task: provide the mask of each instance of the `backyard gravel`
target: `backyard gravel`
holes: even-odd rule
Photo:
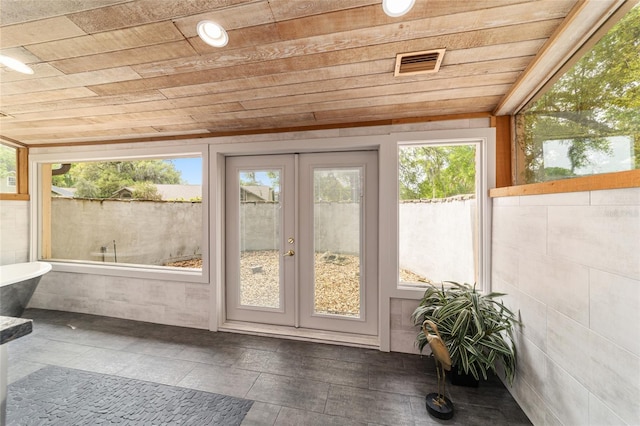
[[[315,260],[315,276],[316,280],[315,307],[316,312],[359,317],[360,293],[360,272],[358,256],[328,253],[316,253]],[[278,297],[279,291],[278,268],[280,257],[279,251],[251,251],[243,252],[241,256],[241,301],[243,305],[277,308],[279,303]],[[200,268],[203,262],[199,259],[172,263],[170,266]],[[403,282],[423,280],[425,279],[411,272],[402,270],[400,275]]]

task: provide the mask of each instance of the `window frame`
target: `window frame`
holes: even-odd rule
[[[539,69],[543,68],[544,79],[530,84],[524,83],[517,88],[529,85],[533,89],[523,96],[515,90],[508,94],[494,112],[503,124],[503,136],[499,138],[498,144],[505,146],[498,151],[505,151],[507,140],[509,144],[510,159],[502,155],[508,161],[498,160],[502,168],[507,169],[511,175],[509,185],[501,184],[490,190],[490,197],[533,195],[628,188],[640,186],[640,169],[574,177],[560,180],[532,183],[519,183],[516,174],[518,167],[517,161],[521,161],[516,140],[515,127],[516,116],[522,113],[527,107],[541,98],[554,84],[600,41],[603,36],[634,7],[638,7],[633,1],[610,6],[605,4],[595,8],[580,7],[574,14],[583,18],[569,21],[553,39],[553,43],[548,43],[548,51],[558,47],[560,57],[559,66],[550,71],[544,71],[543,64],[532,68],[522,77],[523,82],[528,82]],[[563,43],[568,46],[567,36],[575,33],[570,29],[575,25],[586,25],[591,22],[591,29],[578,47],[561,52]],[[506,170],[499,171],[499,176],[506,175]]]
[[[475,146],[475,175],[476,219],[479,226],[477,234],[471,239],[477,242],[474,255],[474,263],[477,264],[477,269],[474,274],[483,282],[487,282],[483,275],[483,262],[482,243],[484,239],[489,237],[483,234],[483,210],[484,206],[488,201],[487,197],[482,195],[487,193],[486,188],[486,179],[482,174],[483,154],[482,140],[478,139],[477,140],[465,141],[456,140],[455,142],[429,141],[428,143],[415,142],[407,143],[397,143],[398,153],[405,147],[421,147],[425,146],[438,147],[463,146]],[[429,285],[425,283],[401,281],[399,276],[398,279],[398,287],[405,289],[417,289],[424,291]],[[398,253],[398,275],[400,274],[400,265],[401,245],[400,241],[402,221],[400,219],[397,221]],[[399,210],[401,203],[400,194],[398,189],[397,205]],[[400,157],[398,154],[398,170]],[[482,283],[479,288],[484,288]]]
[[[479,225],[478,244],[478,274],[479,280],[477,284],[479,291],[490,291],[491,253],[491,204],[488,193],[496,186],[496,130],[493,126],[488,128],[459,129],[454,132],[448,131],[436,131],[393,133],[390,136],[395,143],[381,145],[380,150],[381,159],[380,172],[380,242],[387,240],[389,244],[380,248],[380,267],[386,271],[380,275],[383,281],[393,279],[394,285],[387,289],[386,295],[392,298],[419,299],[423,296],[425,286],[407,285],[399,280],[399,173],[398,166],[400,145],[457,144],[465,144],[478,143],[479,164],[477,172],[479,181],[477,190],[478,196]],[[394,223],[395,226],[384,228],[383,223]],[[387,260],[386,253],[393,255]]]
[[[30,172],[31,192],[36,195],[31,210],[31,242],[31,260],[42,260],[52,264],[53,271],[135,278],[139,278],[198,283],[209,283],[209,225],[208,221],[209,201],[208,179],[209,173],[208,145],[204,144],[192,145],[166,146],[147,145],[143,147],[137,146],[133,148],[109,147],[104,145],[91,147],[87,150],[55,150],[33,153],[30,159]],[[43,259],[43,240],[45,224],[44,212],[47,201],[43,168],[51,164],[97,161],[105,161],[185,158],[199,156],[202,160],[202,230],[201,241],[203,265],[200,271],[171,268],[149,265],[125,264],[97,264],[71,260]]]
[[[4,140],[0,140],[0,143],[5,146],[12,148],[16,150],[16,193],[0,193],[0,201],[4,200],[23,201],[30,201],[29,189],[28,168],[28,160],[29,152],[28,148],[7,142]]]

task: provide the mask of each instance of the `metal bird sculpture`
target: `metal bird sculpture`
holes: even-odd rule
[[[429,411],[433,415],[440,418],[450,418],[453,414],[453,406],[451,402],[445,395],[446,374],[445,370],[450,372],[452,364],[449,352],[443,340],[440,335],[436,324],[430,320],[425,320],[422,325],[422,329],[425,336],[430,347],[436,363],[436,369],[438,380],[438,392],[427,395],[427,408],[430,408],[429,400],[431,397],[433,405]],[[432,329],[435,334],[429,332],[428,327]]]

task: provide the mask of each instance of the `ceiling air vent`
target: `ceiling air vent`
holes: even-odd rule
[[[446,49],[436,49],[434,50],[397,54],[396,61],[394,76],[407,75],[413,75],[438,72]]]

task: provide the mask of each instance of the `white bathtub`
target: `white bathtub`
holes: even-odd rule
[[[41,277],[52,269],[51,263],[43,262],[27,262],[18,264],[4,265],[0,266],[0,316],[7,316],[20,317],[27,306],[39,282]]]

